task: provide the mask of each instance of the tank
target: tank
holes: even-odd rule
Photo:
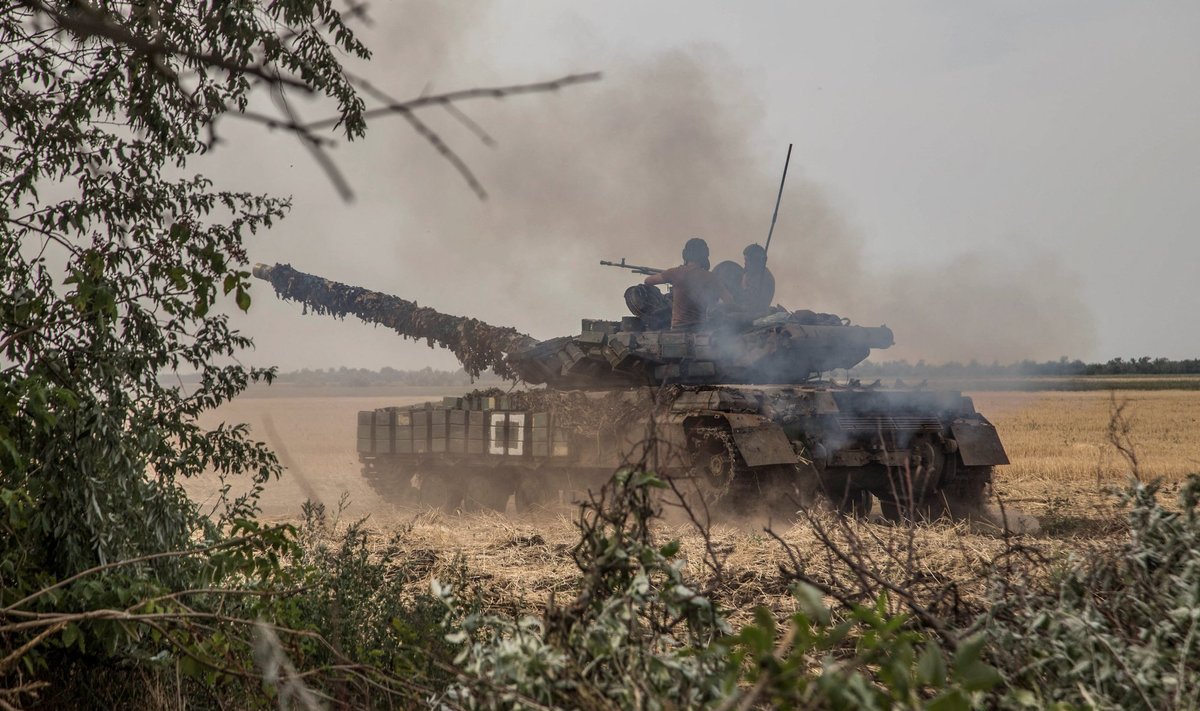
[[[450,509],[530,509],[587,495],[623,466],[649,467],[664,476],[681,495],[711,511],[791,516],[802,506],[825,503],[847,514],[866,515],[876,504],[887,517],[965,515],[983,505],[995,466],[1009,463],[998,433],[967,396],[951,390],[824,380],[831,370],[853,368],[872,352],[894,344],[890,328],[857,326],[834,315],[776,308],[754,319],[735,313],[710,318],[704,330],[678,331],[648,328],[646,318],[583,319],[579,334],[545,340],[469,318],[445,314],[399,297],[343,284],[278,265],[255,265],[254,275],[271,283],[279,298],[301,302],[306,310],[343,319],[348,315],[452,351],[473,378],[489,369],[525,388],[481,390],[414,406],[358,412],[356,449],[367,481],[387,501]]]

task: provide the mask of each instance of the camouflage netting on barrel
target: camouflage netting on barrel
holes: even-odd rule
[[[286,264],[254,266],[254,276],[269,281],[281,299],[297,301],[317,313],[342,318],[351,313],[365,322],[391,328],[403,337],[425,341],[432,347],[436,345],[449,349],[458,358],[467,373],[475,378],[489,368],[505,379],[517,380],[519,376],[506,362],[507,354],[531,347],[536,340],[510,327],[496,327],[475,319],[446,314],[398,297],[336,282],[298,271]]]

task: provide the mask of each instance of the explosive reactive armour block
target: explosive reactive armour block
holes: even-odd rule
[[[552,430],[552,437],[551,452],[552,456],[568,456],[570,452],[568,437],[568,431],[560,428]]]
[[[661,381],[667,379],[680,377],[681,371],[678,364],[670,364],[657,366],[654,371],[656,379]]]
[[[666,359],[682,359],[687,357],[689,353],[689,349],[686,343],[663,343],[661,346],[661,356]]]
[[[530,446],[532,455],[536,457],[545,457],[550,455],[550,440],[551,432],[549,428],[550,421],[550,417],[549,413],[533,413],[531,417],[531,423],[530,434],[531,444]]]
[[[617,321],[598,319],[582,319],[581,327],[582,333],[597,332],[608,334],[614,333],[619,329],[620,325]]]
[[[414,428],[411,424],[411,418],[406,415],[397,417],[398,424],[396,426],[394,432],[394,452],[404,454],[413,453]]]
[[[385,410],[377,410],[374,414],[373,438],[373,453],[378,454],[393,453],[394,412]]]

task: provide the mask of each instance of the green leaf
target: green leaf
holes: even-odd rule
[[[236,297],[236,301],[238,308],[245,312],[247,312],[251,304],[251,298],[247,290],[246,291],[240,284],[237,288]]]
[[[831,617],[830,609],[825,605],[822,592],[810,584],[800,582],[792,586],[792,593],[802,611],[822,625],[830,625]]]
[[[1004,681],[997,669],[983,662],[977,662],[955,671],[956,675],[962,682],[964,689],[968,691],[987,691]]]
[[[982,650],[986,641],[986,638],[983,633],[978,633],[960,641],[955,652],[954,661],[955,667],[962,667],[976,662],[980,659]]]
[[[959,689],[954,689],[942,693],[930,700],[926,707],[927,711],[970,711],[971,705],[969,698]]]
[[[986,638],[982,632],[961,641],[955,654],[954,665],[954,676],[962,682],[964,688],[969,691],[985,691],[994,687],[1002,681],[1000,673],[993,667],[980,660]]]
[[[62,642],[65,647],[69,648],[74,645],[76,641],[80,639],[80,631],[77,625],[72,623],[65,627],[62,633]]]
[[[186,677],[193,678],[197,678],[204,672],[204,667],[191,656],[184,655],[178,661],[179,669],[181,674]]]
[[[923,684],[940,688],[946,681],[946,665],[940,648],[931,642],[925,645],[918,660],[917,667],[918,679]]]

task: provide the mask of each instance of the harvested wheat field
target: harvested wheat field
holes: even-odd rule
[[[1035,561],[1035,570],[1048,570],[1053,562],[1119,541],[1123,528],[1120,505],[1112,491],[1128,480],[1132,467],[1110,442],[1114,411],[1119,408],[1129,430],[1115,432],[1132,444],[1143,481],[1162,476],[1168,496],[1189,472],[1200,471],[1200,391],[1093,391],[1089,392],[974,392],[975,406],[997,425],[1013,464],[996,472],[995,497],[1014,527],[1037,532],[1011,538],[973,522],[892,525],[877,518],[853,522],[818,512],[814,521],[772,522],[773,532],[764,531],[767,520],[714,521],[708,543],[682,513],[668,505],[658,536],[681,541],[681,556],[700,579],[712,581],[711,558],[722,568],[715,595],[731,611],[734,622],[745,618],[755,605],[789,606],[788,581],[800,575],[853,595],[857,585],[854,564],[879,570],[888,580],[921,581],[936,606],[969,608],[984,592],[973,585],[993,566]],[[364,517],[382,541],[399,532],[399,542],[421,574],[416,585],[449,575],[461,562],[472,585],[488,604],[533,609],[571,596],[576,572],[571,553],[577,539],[578,510],[565,506],[530,516],[497,513],[460,515],[400,509],[380,500],[359,476],[353,444],[357,410],[425,401],[430,395],[323,396],[303,390],[241,399],[220,409],[210,422],[245,422],[276,449],[289,471],[263,494],[263,512],[273,520],[295,520],[305,499],[320,501],[341,524]],[[212,500],[218,489],[215,478],[192,483],[191,492],[198,500]],[[837,559],[818,539],[824,534],[848,553],[850,561]],[[942,596],[952,581],[954,596]],[[1015,543],[1033,550],[1014,551]]]

